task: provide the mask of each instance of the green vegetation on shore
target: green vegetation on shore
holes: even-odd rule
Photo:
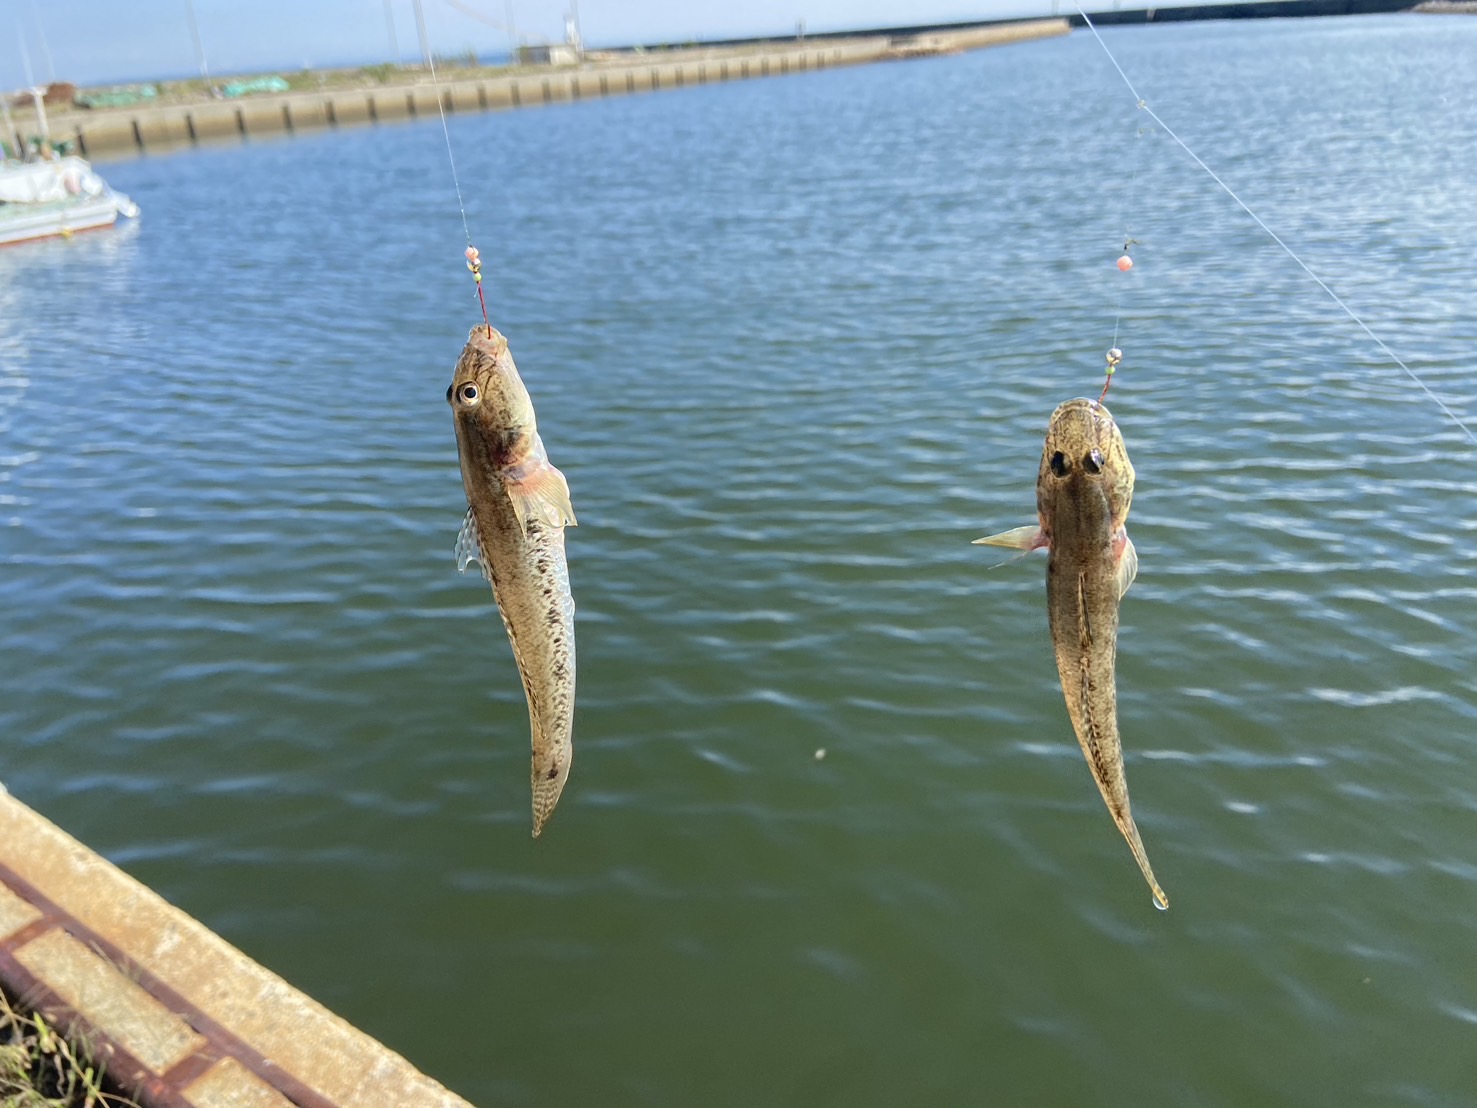
[[[90,1059],[89,1052],[68,1041],[39,1013],[27,1013],[0,991],[0,1108],[139,1108],[135,1101],[105,1090],[103,1069]]]

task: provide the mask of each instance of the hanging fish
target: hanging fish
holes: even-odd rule
[[[1047,589],[1049,624],[1067,709],[1081,747],[1112,818],[1127,841],[1159,908],[1168,908],[1168,900],[1155,878],[1131,813],[1116,713],[1115,664],[1120,600],[1136,576],[1138,559],[1125,527],[1136,477],[1120,432],[1107,409],[1095,401],[1077,397],[1062,404],[1051,414],[1037,484],[1039,526],[1020,527],[976,542],[1025,550],[1048,548]]]
[[[456,545],[459,571],[476,561],[491,584],[524,686],[531,722],[532,834],[537,838],[557,803],[570,771],[575,684],[574,604],[570,590],[564,544],[564,526],[576,524],[565,477],[548,460],[536,426],[534,408],[502,335],[488,324],[474,327],[455,368],[447,398],[453,410],[461,470],[469,507]]]

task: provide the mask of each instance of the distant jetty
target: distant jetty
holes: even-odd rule
[[[715,44],[698,47],[644,48],[591,52],[571,64],[543,64],[474,71],[445,67],[435,82],[424,70],[382,66],[357,70],[293,75],[294,91],[222,97],[197,82],[181,83],[138,102],[85,109],[48,109],[51,141],[71,143],[86,157],[153,150],[325,128],[378,123],[448,114],[510,109],[762,77],[783,76],[833,67],[972,50],[1070,33],[1066,19],[1047,19],[890,33]]]
[[[1065,34],[1087,22],[1080,13],[1046,19],[896,27],[867,32],[824,32],[805,35],[727,40],[698,46],[636,46],[589,52],[579,59],[566,47],[536,51],[543,63],[471,70],[447,66],[435,82],[425,70],[385,65],[346,70],[263,76],[213,90],[200,81],[174,82],[158,97],[114,104],[108,92],[89,94],[93,108],[50,107],[50,139],[71,144],[85,156],[114,155],[324,128],[388,122],[441,114],[501,110],[754,78],[787,75],[840,66],[951,53]],[[1091,12],[1092,23],[1102,26],[1186,21],[1357,15],[1405,11],[1462,12],[1477,10],[1475,0],[1254,0],[1245,2],[1134,8]],[[22,142],[37,135],[21,127]],[[80,90],[79,103],[90,99],[87,90]],[[1052,0],[1059,12],[1064,0]]]
[[[1233,19],[1317,17],[1387,13],[1411,10],[1416,7],[1415,0],[1256,0],[1242,3],[1219,3],[1106,11],[1089,13],[1093,23],[1099,26],[1199,20],[1229,20]],[[1079,13],[1067,17],[1073,27],[1082,27],[1086,22]]]

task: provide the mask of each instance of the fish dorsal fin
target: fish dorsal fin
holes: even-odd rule
[[[1134,545],[1125,532],[1123,540],[1124,546],[1118,561],[1117,578],[1118,596],[1120,601],[1134,581],[1138,570],[1138,559]]]
[[[474,513],[469,506],[457,539],[455,550],[458,571],[464,573],[470,564],[477,563],[481,569],[484,576],[491,580],[487,565],[482,557]]]
[[[526,533],[528,522],[533,519],[551,527],[562,527],[577,524],[571,503],[567,482],[562,473],[552,465],[545,464],[535,472],[519,480],[504,482],[504,486],[522,530]]]
[[[1025,525],[994,535],[975,540],[971,544],[980,545],[990,545],[1030,551],[1047,545],[1039,525]]]

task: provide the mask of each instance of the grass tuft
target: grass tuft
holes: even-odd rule
[[[134,1101],[104,1090],[102,1069],[91,1060],[87,1051],[79,1049],[62,1037],[40,1012],[25,1012],[0,991],[0,1108],[140,1108]]]

